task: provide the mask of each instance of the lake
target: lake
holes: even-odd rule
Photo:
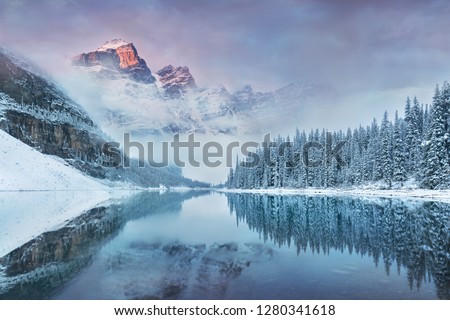
[[[44,233],[0,259],[0,299],[450,299],[450,204],[438,202],[406,201],[391,199],[313,196],[222,193],[211,191],[167,192],[142,192],[108,206],[100,206],[87,211],[58,230]]]

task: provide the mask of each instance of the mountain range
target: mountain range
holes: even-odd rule
[[[258,92],[248,85],[231,94],[225,87],[200,87],[188,67],[168,65],[153,73],[132,43],[117,39],[108,42],[94,51],[80,54],[72,59],[72,64],[76,72],[67,75],[68,82],[57,84],[6,49],[0,48],[0,129],[11,136],[45,155],[58,157],[67,164],[89,176],[106,181],[123,181],[143,187],[165,185],[201,186],[205,185],[183,177],[180,168],[153,168],[148,166],[143,170],[136,165],[129,168],[104,166],[103,144],[126,132],[141,136],[161,136],[179,133],[192,133],[222,135],[227,138],[255,134],[298,125],[298,120],[316,105],[327,103],[333,96],[333,90],[325,84],[292,84],[272,92]],[[18,153],[29,154],[29,150],[9,139]],[[4,171],[24,170],[12,164],[4,167]]]
[[[99,124],[102,129],[109,134],[120,132],[129,132],[138,135],[163,135],[179,133],[223,134],[232,136],[257,134],[273,131],[293,130],[297,126],[305,124],[305,119],[314,114],[315,109],[331,104],[335,93],[332,87],[324,83],[310,83],[304,82],[294,83],[270,92],[255,91],[250,84],[231,94],[226,87],[204,87],[198,86],[188,67],[168,65],[153,73],[134,45],[121,39],[115,39],[106,43],[94,51],[77,55],[72,60],[72,64],[76,70],[78,77],[69,82],[67,87]]]

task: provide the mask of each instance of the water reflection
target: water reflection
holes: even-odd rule
[[[164,193],[146,192],[138,194],[120,203],[95,208],[75,219],[59,230],[45,233],[0,259],[0,299],[195,299],[254,298],[258,299],[383,298],[431,298],[450,299],[450,265],[449,204],[434,202],[406,202],[390,199],[366,199],[331,197],[280,196],[250,194],[212,194],[208,192],[191,191],[186,193],[168,192]],[[383,267],[377,272],[375,266]]]
[[[372,257],[375,265],[383,264],[388,275],[395,268],[399,271],[402,266],[407,267],[407,276],[410,288],[420,288],[422,283],[433,280],[437,290],[437,296],[441,299],[450,299],[450,235],[449,230],[450,204],[435,202],[406,202],[390,199],[365,201],[351,198],[264,195],[256,194],[228,194],[228,202],[230,209],[236,216],[238,223],[243,222],[263,237],[265,241],[270,240],[281,246],[285,245],[294,246],[299,254],[309,248],[314,252],[327,254],[331,250],[348,251],[362,256],[367,255]]]
[[[162,211],[180,211],[182,202],[195,196],[201,196],[209,192],[166,192],[161,194],[156,192],[144,192],[133,196],[125,201],[107,206],[96,207],[88,211],[71,221],[61,229],[43,234],[20,247],[0,259],[0,299],[45,299],[49,298],[82,270],[91,263],[93,257],[103,245],[115,237],[128,221]]]
[[[88,276],[58,297],[59,298],[72,298],[76,297],[110,299],[223,299],[232,282],[254,263],[271,259],[274,251],[264,245],[251,243],[239,244],[233,242],[209,245],[203,244],[194,245],[177,241],[169,242],[160,242],[132,242],[127,245],[125,250],[115,250],[107,252],[103,252],[93,266]],[[92,295],[84,293],[89,284],[95,278],[103,287]]]

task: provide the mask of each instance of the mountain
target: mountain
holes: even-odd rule
[[[224,134],[230,136],[266,133],[272,130],[276,131],[291,130],[298,126],[308,124],[308,117],[314,116],[314,111],[330,105],[335,95],[333,88],[323,83],[294,83],[274,91],[266,92],[254,91],[250,84],[231,94],[225,87],[199,87],[187,66],[175,67],[171,65],[165,66],[154,74],[155,81],[140,81],[132,74],[121,71],[119,63],[120,59],[117,49],[132,46],[134,55],[138,57],[138,53],[133,45],[119,39],[107,42],[104,46],[91,53],[78,55],[71,61],[78,75],[66,83],[66,87],[83,103],[90,115],[100,124],[102,129],[113,136],[119,136],[124,132],[129,132],[139,136],[152,135],[170,135],[178,133]],[[105,52],[109,54],[108,58],[104,58]]]
[[[78,159],[88,163],[93,164],[88,171],[92,176],[101,176],[100,172],[96,172],[96,163],[99,159],[101,147],[105,140],[101,131],[93,122],[81,106],[68,97],[61,89],[41,75],[28,65],[5,50],[1,48],[0,53],[0,129],[45,154],[50,154],[66,159]]]
[[[205,184],[195,182],[183,177],[180,170],[173,168],[155,168],[148,166],[143,167],[133,160],[131,167],[125,168],[116,163],[111,167],[111,163],[105,163],[105,156],[103,148],[104,143],[111,140],[99,128],[84,109],[67,95],[63,90],[43,76],[32,67],[5,49],[0,47],[0,129],[16,139],[33,148],[43,154],[56,156],[66,163],[93,177],[104,179],[106,183],[110,181],[122,181],[144,187],[157,187],[161,184],[168,186],[205,186]],[[42,175],[52,175],[51,169],[40,167],[29,157],[30,153],[26,152],[29,168],[21,171],[28,172],[30,181]],[[12,157],[22,157],[21,152],[9,151],[0,145],[0,150]],[[135,79],[130,69],[125,71],[128,77]],[[9,178],[1,184],[11,183]],[[128,160],[128,156],[121,156],[124,161]],[[46,188],[44,182],[41,188]],[[114,49],[105,48],[106,51]]]
[[[178,97],[184,92],[189,89],[193,89],[198,88],[193,77],[190,72],[188,67],[182,67],[180,66],[176,68],[171,65],[168,65],[162,69],[157,72],[157,74],[164,90],[173,97]]]
[[[145,61],[141,58],[139,56],[136,49],[132,43],[128,43],[120,39],[114,39],[116,40],[109,41],[95,51],[88,53],[83,53],[73,58],[71,63],[74,65],[90,67],[95,66],[101,66],[105,68],[103,71],[106,76],[112,77],[117,73],[121,75],[126,75],[136,81],[144,83],[154,83],[155,79],[152,74]]]

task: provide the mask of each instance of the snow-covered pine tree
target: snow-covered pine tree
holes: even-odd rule
[[[412,126],[411,124],[413,120],[412,119],[411,101],[409,97],[407,97],[405,105],[404,114],[405,114],[404,118],[405,124],[405,152],[407,157],[406,160],[406,165],[408,170],[410,170],[412,166],[412,163],[410,158],[412,142],[413,135],[412,134]]]
[[[234,186],[234,175],[233,168],[231,168],[230,167],[229,172],[227,179],[226,186],[229,188],[233,188]]]
[[[450,85],[448,82],[444,82],[442,86],[441,93],[441,102],[443,105],[444,115],[445,119],[444,124],[446,133],[444,139],[445,139],[447,160],[447,170],[448,174],[445,178],[444,184],[445,184],[444,188],[450,188]]]
[[[372,181],[379,181],[382,177],[382,167],[381,160],[379,156],[381,147],[380,136],[380,130],[378,125],[376,119],[374,119],[371,126],[370,131],[370,136],[368,148],[368,155],[367,159],[369,168],[371,171],[371,177]]]
[[[405,108],[405,121],[396,115],[394,125],[389,120],[385,112],[380,128],[375,119],[370,126],[352,130],[348,129],[346,134],[341,131],[333,132],[333,141],[347,141],[339,153],[347,165],[343,166],[332,159],[331,165],[325,166],[325,149],[320,147],[326,145],[326,130],[312,129],[308,135],[303,131],[297,129],[293,141],[293,149],[285,147],[281,153],[279,146],[290,142],[290,138],[279,137],[271,142],[270,147],[265,145],[256,150],[262,162],[253,168],[241,166],[238,162],[234,170],[230,170],[227,186],[238,188],[262,188],[285,187],[304,188],[310,186],[319,187],[350,186],[383,180],[389,188],[392,182],[402,182],[411,177],[416,178],[424,188],[450,188],[450,84],[444,83],[441,88],[437,87],[432,106],[421,106],[415,97],[412,103],[408,97]],[[320,165],[318,166],[305,166],[303,149],[307,142],[320,143],[308,150],[309,161]],[[295,164],[295,167],[285,167],[286,163]],[[266,157],[270,153],[270,161]],[[81,159],[84,155],[78,155]]]
[[[446,111],[447,101],[446,93],[442,95],[438,85],[435,90],[435,92],[430,112],[430,117],[429,130],[427,139],[424,143],[424,159],[422,171],[422,180],[421,185],[426,188],[433,189],[449,188],[449,174],[450,176],[448,149],[447,151],[446,140],[447,134],[446,130],[448,109]],[[443,87],[448,91],[448,84],[444,83]]]
[[[390,189],[392,185],[392,151],[392,125],[388,119],[388,115],[387,110],[384,114],[383,119],[380,130],[381,143],[381,147],[379,155],[380,159],[382,177],[385,182]]]
[[[407,174],[405,166],[405,147],[401,132],[401,123],[398,117],[398,112],[395,113],[395,118],[393,136],[393,181],[399,182],[403,182],[407,180]]]
[[[416,178],[419,170],[420,170],[421,148],[420,150],[421,138],[421,114],[420,105],[418,99],[414,96],[413,105],[411,111],[411,119],[410,123],[406,127],[406,139],[410,140],[409,153],[408,157],[410,162],[409,171]]]

